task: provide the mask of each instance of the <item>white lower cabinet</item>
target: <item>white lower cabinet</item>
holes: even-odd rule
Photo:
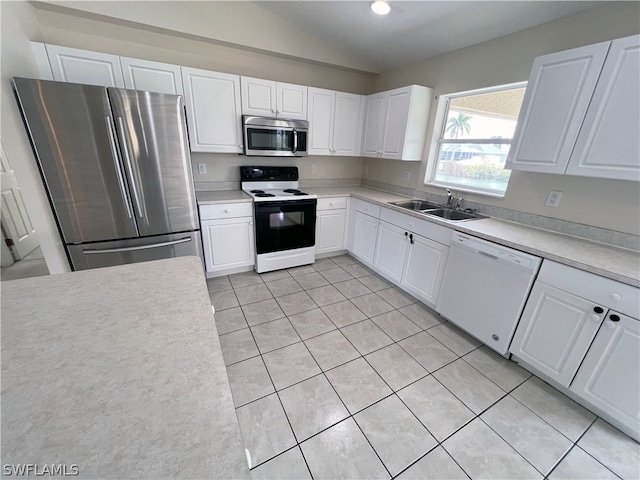
[[[381,212],[377,235],[373,269],[380,274],[417,298],[430,305],[435,306],[440,288],[448,256],[449,246],[438,242],[425,235],[431,235],[441,241],[447,242],[451,234],[449,229],[418,218],[383,208]]]
[[[316,234],[316,254],[325,254],[333,252],[341,251],[345,249],[345,237],[347,197],[341,197],[339,198],[324,198],[318,200],[317,209]]]
[[[351,253],[361,261],[369,266],[373,264],[375,251],[378,223],[378,219],[356,210],[354,221],[354,231],[351,246]]]
[[[596,304],[546,284],[537,282],[534,286],[524,310],[510,349],[513,354],[564,386],[569,385],[599,328],[604,316],[604,309]]]
[[[630,426],[637,440],[640,430],[640,375],[637,370],[640,363],[640,320],[610,311],[588,352],[570,388],[575,393],[603,412],[607,413],[625,424]]]
[[[406,257],[404,272],[402,278],[401,284],[403,288],[417,298],[427,303],[434,305],[436,304],[445,269],[449,251],[449,247],[419,235],[414,235],[410,244]]]
[[[531,370],[640,442],[640,377],[638,370],[640,363],[640,320],[634,318],[640,311],[640,293],[637,288],[570,267],[545,260],[530,296],[515,334],[510,350],[522,366]]]
[[[201,227],[207,277],[213,277],[248,270],[255,262],[254,233],[252,203],[235,203],[233,204],[200,205]]]
[[[380,221],[378,229],[374,262],[374,268],[380,273],[388,279],[398,284],[401,283],[406,251],[408,246],[408,237],[409,233],[404,229],[388,223]]]

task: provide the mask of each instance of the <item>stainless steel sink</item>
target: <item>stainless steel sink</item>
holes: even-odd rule
[[[411,200],[407,201],[388,202],[393,205],[394,205],[411,210],[416,211],[432,210],[437,209],[441,209],[442,205],[437,204],[421,200]]]
[[[459,210],[450,209],[444,208],[423,212],[427,215],[431,215],[439,217],[447,220],[456,221],[467,220],[479,218],[477,215]]]

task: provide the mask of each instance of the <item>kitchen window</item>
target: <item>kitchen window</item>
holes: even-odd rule
[[[503,197],[506,190],[510,174],[504,167],[515,129],[527,82],[516,83],[512,84],[440,96],[434,133],[429,159],[425,183],[450,188],[493,196]]]

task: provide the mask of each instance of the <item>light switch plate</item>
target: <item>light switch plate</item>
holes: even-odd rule
[[[201,175],[203,175],[207,173],[207,167],[205,163],[198,163],[198,173]]]
[[[551,207],[558,207],[559,204],[563,193],[562,191],[553,191],[553,190],[549,192],[545,205]]]
[[[410,173],[412,173],[408,170],[406,171],[404,171],[404,181],[409,181],[410,179]]]
[[[314,174],[317,172],[317,168],[316,164],[312,164],[311,167],[311,173]]]

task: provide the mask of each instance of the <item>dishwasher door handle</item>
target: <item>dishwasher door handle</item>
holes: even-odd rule
[[[476,250],[477,253],[495,260],[498,260],[498,257],[494,255],[488,253],[480,250]]]

